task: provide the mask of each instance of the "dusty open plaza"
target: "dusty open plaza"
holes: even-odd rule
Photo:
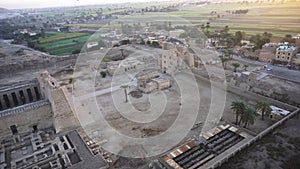
[[[237,0],[215,1],[186,0],[182,1],[162,0],[134,0],[102,2],[62,0],[51,0],[31,2],[15,0],[0,2],[0,169],[254,169],[299,169],[300,165],[297,160],[300,154],[299,138],[300,102],[300,53],[299,0],[247,1]]]

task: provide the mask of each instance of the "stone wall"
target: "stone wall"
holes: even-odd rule
[[[21,82],[23,83],[13,84],[9,86],[0,88],[0,111],[12,108],[30,103],[32,103],[43,99],[43,98],[40,92],[40,87],[37,80],[33,80],[35,81]]]
[[[62,132],[60,131],[70,130],[75,128],[79,126],[79,123],[72,110],[70,106],[66,96],[62,88],[60,87],[61,88],[54,89],[52,92],[52,99],[53,97],[52,103],[52,107],[54,115],[54,125],[56,132]]]
[[[50,103],[46,100],[42,100],[37,102],[36,102],[17,107],[10,109],[5,110],[0,112],[0,133],[1,133],[0,137],[4,137],[10,135],[12,135],[11,126],[15,125],[17,129],[18,133],[21,133],[33,131],[33,126],[35,126],[39,129],[43,129],[53,127],[53,114],[52,112]]]
[[[245,91],[237,87],[228,85],[227,87],[227,91],[246,98],[250,100],[259,101],[265,101],[271,104],[287,110],[293,111],[293,110],[297,109],[297,107],[287,104],[277,100],[275,100],[271,98],[260,95],[249,91]]]
[[[41,91],[42,95],[50,101],[53,113],[54,120],[54,124],[53,124],[56,131],[57,132],[74,129],[75,128],[79,126],[79,123],[72,110],[69,102],[65,93],[63,89],[63,87],[59,86],[59,85],[55,78],[52,77],[49,72],[45,71],[40,74],[39,80],[41,87]]]

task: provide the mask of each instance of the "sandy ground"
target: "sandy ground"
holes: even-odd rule
[[[182,102],[183,94],[179,92],[181,88],[179,84],[175,84],[169,89],[161,91],[157,91],[150,94],[143,94],[143,97],[138,99],[129,96],[129,102],[125,104],[125,98],[123,89],[117,89],[113,92],[97,96],[95,100],[88,99],[81,103],[83,112],[78,116],[85,123],[90,134],[95,135],[101,135],[101,140],[106,139],[115,139],[114,136],[102,135],[101,130],[106,130],[100,126],[98,121],[100,111],[107,123],[120,133],[133,137],[142,138],[155,137],[165,132],[178,118],[183,106],[188,107],[183,111],[188,115],[185,120],[194,122],[186,125],[194,126],[192,125],[199,122],[205,123],[209,110],[218,106],[212,100],[211,83],[198,77],[196,81],[198,88],[197,90],[186,90],[185,95],[187,102]],[[228,163],[224,168],[275,168],[283,164],[289,159],[293,158],[297,155],[299,148],[299,133],[295,130],[298,126],[297,122],[300,118],[298,117],[287,126],[286,126],[274,135],[264,138],[268,141],[262,141],[261,145],[246,152],[247,156],[242,155],[240,162]],[[136,72],[123,74],[112,77],[100,78],[99,73],[96,76],[96,82],[94,78],[92,84],[93,88],[86,90],[90,92],[104,90],[112,85],[120,85],[131,81]],[[214,113],[222,114],[222,118],[219,124],[229,123],[233,123],[235,119],[235,115],[230,108],[232,101],[242,101],[247,104],[254,106],[257,102],[228,92],[227,91],[224,110]],[[37,77],[39,71],[46,68],[34,68],[24,70],[1,79],[1,83],[5,84],[20,81],[31,79]],[[116,157],[115,168],[138,168],[145,165],[157,157],[155,156],[151,158],[141,159],[128,159]],[[248,127],[248,129],[255,133],[259,133],[275,122],[269,119],[262,121],[258,116],[254,125]],[[131,153],[139,156],[144,153],[143,147],[135,146],[127,146],[127,143],[122,145],[115,145],[120,148],[120,153],[125,154]],[[189,138],[199,135],[204,126],[200,126],[187,131],[180,131],[173,134],[185,135],[185,138],[176,141],[179,143]],[[278,81],[276,85],[283,86],[290,91],[295,90],[294,84],[288,84],[283,81]],[[74,75],[67,75],[61,74],[58,78],[60,82],[68,83],[68,79]],[[187,75],[182,74],[178,77],[184,82],[191,83],[191,78]],[[195,92],[199,92],[200,100],[199,104],[192,104],[195,96]],[[80,78],[84,77],[89,71],[83,71],[76,75]],[[278,158],[282,151],[289,154],[289,156]],[[94,102],[99,106],[98,109],[94,109],[90,104]],[[228,63],[229,70],[226,70],[226,75],[232,72],[230,64]],[[262,159],[272,160],[270,161],[257,163]],[[274,79],[267,79],[268,83],[272,83]],[[161,148],[158,141],[156,148]],[[222,91],[222,89],[216,89],[217,93]],[[56,70],[56,67],[51,67],[50,70]],[[256,68],[250,66],[248,69]],[[276,157],[270,156],[274,153]],[[291,151],[296,148],[298,151]],[[195,112],[197,116],[192,116]],[[129,91],[134,89],[130,87]],[[272,141],[276,142],[273,145]]]
[[[101,133],[102,139],[113,140],[114,138],[110,135],[105,135],[109,131],[104,131],[106,128],[100,125],[101,120],[97,121],[96,119],[100,117],[99,113],[101,113],[110,126],[115,130],[123,134],[131,137],[144,138],[155,137],[165,132],[174,122],[178,117],[180,110],[180,90],[179,86],[175,84],[169,89],[161,91],[157,91],[150,94],[143,94],[143,97],[138,99],[130,96],[128,98],[128,103],[125,103],[124,89],[118,89],[111,93],[107,93],[96,97],[96,102],[99,107],[98,110],[90,108],[90,106],[91,100],[87,100],[83,103],[84,107],[89,107],[86,111],[78,117],[88,121],[90,120],[95,122],[87,123],[86,131],[91,134]],[[199,106],[195,106],[199,109],[196,120],[194,118],[194,123],[206,121],[207,115],[210,109],[212,96],[211,89],[211,83],[206,80],[200,78],[196,78],[198,89],[200,96],[200,102]],[[229,123],[234,123],[235,119],[235,115],[230,108],[232,101],[242,101],[247,104],[254,106],[257,102],[228,92],[226,94],[225,106],[220,123],[214,125]],[[115,167],[120,166],[124,166],[120,168],[128,168],[132,167],[137,168],[141,167],[151,161],[154,157],[138,161],[141,166],[138,167],[136,162],[130,161],[134,159],[126,159],[130,162],[126,162],[125,158],[116,158],[116,162]],[[257,117],[254,125],[249,126],[248,129],[256,133],[260,132],[275,122],[269,119],[263,121],[258,117]],[[120,153],[129,154],[133,154],[139,152],[144,152],[143,148],[137,148],[137,146],[129,146],[125,143],[122,145],[116,144],[115,147],[119,147]],[[182,143],[186,139],[199,135],[203,126],[201,126],[185,133],[185,138],[177,141]],[[122,80],[120,75],[119,78],[125,83],[131,80],[125,73]],[[189,79],[187,74],[181,74],[180,77],[188,81]],[[193,96],[193,92],[188,94],[191,99]],[[144,117],[142,121],[138,118],[139,116]],[[129,88],[128,91],[134,90],[134,88]],[[137,154],[135,155],[139,156],[142,154]],[[164,100],[168,100],[165,103]]]

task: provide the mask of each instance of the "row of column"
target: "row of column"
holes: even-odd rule
[[[25,88],[21,88],[14,90],[6,92],[0,93],[0,111],[11,108],[15,107],[29,103],[37,101],[41,99],[41,95],[38,87],[37,86],[33,86],[31,87]]]

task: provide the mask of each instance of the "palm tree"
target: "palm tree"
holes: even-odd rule
[[[267,39],[271,39],[272,35],[272,33],[264,32],[263,34],[263,38]]]
[[[236,72],[237,68],[240,67],[240,64],[235,62],[236,63],[232,63],[232,65],[234,68],[234,72]]]
[[[241,121],[244,125],[244,129],[245,128],[249,125],[253,125],[255,121],[256,116],[256,112],[255,108],[251,107],[253,106],[246,105],[244,111],[241,116]]]
[[[233,101],[231,104],[231,109],[235,111],[236,115],[236,120],[235,124],[239,125],[238,119],[240,115],[241,116],[243,114],[245,107],[244,103],[239,101]]]
[[[207,22],[206,25],[206,30],[208,33],[208,29],[210,28],[210,22]]]
[[[227,63],[229,60],[229,58],[221,57],[222,64],[224,68],[225,70],[226,68]]]
[[[123,85],[119,87],[124,89],[125,97],[125,102],[128,102],[127,93],[127,88],[130,86],[126,85]]]
[[[227,24],[224,29],[224,32],[227,34],[229,31],[229,26]]]
[[[201,27],[202,32],[204,32],[205,26],[206,25],[202,24]]]
[[[269,103],[262,101],[260,102],[258,102],[257,106],[257,110],[262,112],[261,113],[262,120],[264,120],[264,116],[266,115],[270,115],[272,110]]]

